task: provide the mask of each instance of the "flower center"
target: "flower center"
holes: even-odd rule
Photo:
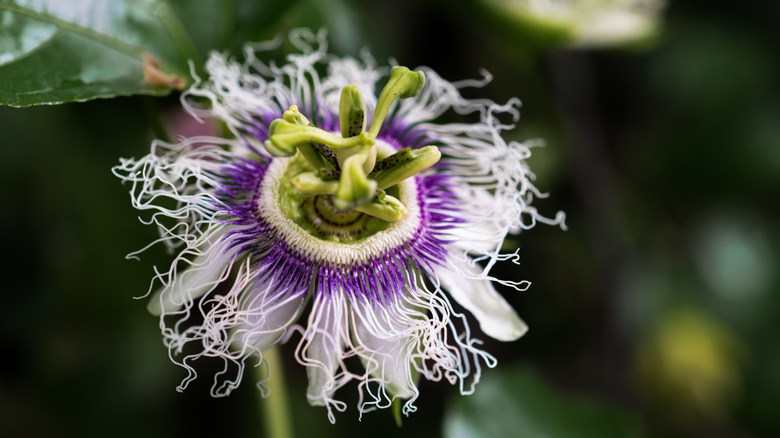
[[[359,263],[383,254],[389,248],[398,246],[412,238],[419,226],[421,216],[417,198],[417,186],[413,177],[405,180],[387,190],[405,205],[407,213],[400,221],[390,222],[356,210],[340,210],[334,206],[331,195],[313,194],[302,192],[295,187],[291,181],[300,174],[311,171],[311,164],[299,153],[294,157],[274,159],[270,164],[263,179],[257,205],[258,212],[280,235],[289,246],[313,261],[334,265]],[[380,139],[377,143],[379,156],[385,156],[394,149]]]
[[[353,235],[363,236],[366,226],[373,232],[387,224],[370,225],[373,221],[364,215],[389,223],[401,221],[408,213],[407,207],[395,195],[399,183],[436,163],[441,156],[436,146],[427,146],[416,149],[405,148],[398,151],[389,150],[380,155],[377,145],[377,137],[393,103],[398,99],[417,96],[426,82],[422,72],[414,72],[404,67],[394,67],[388,82],[378,98],[370,128],[367,128],[366,107],[356,84],[343,87],[339,108],[339,126],[341,136],[316,127],[293,105],[279,118],[269,124],[265,149],[272,155],[278,157],[301,157],[286,179],[301,195],[288,194],[307,215],[309,226],[322,236],[329,236],[335,239],[351,239]]]

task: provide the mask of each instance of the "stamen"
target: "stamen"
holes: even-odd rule
[[[342,90],[339,109],[339,125],[342,137],[348,138],[357,135],[366,130],[366,110],[364,101],[356,84],[344,86]]]
[[[433,146],[428,146],[423,148],[415,149],[405,148],[390,156],[381,161],[383,169],[372,173],[369,177],[376,180],[379,189],[385,189],[394,185],[430,167],[439,161],[441,154],[437,147]]]
[[[366,130],[366,114],[365,105],[356,84],[343,87],[341,97],[339,111],[339,124],[342,137],[347,138],[359,135]],[[372,171],[376,160],[376,148],[372,145],[368,150],[361,146],[350,148],[342,148],[337,151],[338,162],[343,167],[346,160],[350,157],[357,154],[365,154],[365,158],[362,165],[364,173],[367,175]]]
[[[356,210],[384,220],[388,222],[397,222],[401,220],[407,215],[408,211],[401,201],[394,197],[386,194],[380,190],[374,198],[368,203],[357,207]]]

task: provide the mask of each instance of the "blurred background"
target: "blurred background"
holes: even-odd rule
[[[297,436],[594,437],[780,437],[780,275],[780,35],[778,2],[674,1],[659,15],[659,33],[636,40],[588,40],[515,12],[511,0],[413,1],[302,0],[263,2],[233,1],[234,18],[214,20],[219,1],[205,1],[200,7],[174,8],[203,57],[211,48],[239,54],[242,42],[266,40],[293,27],[328,28],[332,53],[355,56],[366,47],[381,64],[391,57],[403,65],[431,67],[449,81],[480,77],[483,67],[495,77],[487,87],[468,93],[504,102],[515,95],[523,100],[522,117],[510,139],[545,139],[530,161],[540,189],[552,195],[535,203],[545,215],[566,211],[568,231],[540,225],[507,243],[519,247],[522,265],[500,267],[499,276],[533,281],[527,292],[503,291],[531,328],[521,341],[506,344],[487,340],[485,348],[499,359],[498,368],[486,370],[474,396],[464,397],[446,383],[422,382],[418,410],[398,429],[389,410],[370,413],[358,421],[354,386],[341,391],[350,408],[331,427],[324,410],[305,404],[305,370],[292,360],[292,344],[283,347]],[[165,98],[131,97],[19,109],[0,107],[0,192],[3,290],[0,317],[0,435],[11,437],[108,436],[119,437],[264,436],[259,397],[251,374],[229,398],[210,398],[211,376],[222,364],[199,361],[200,377],[181,395],[174,390],[185,373],[169,361],[154,318],[136,298],[146,291],[155,265],[166,266],[170,258],[160,247],[144,254],[140,262],[124,257],[157,237],[154,228],[140,224],[125,187],[109,171],[121,157],[139,157],[148,153],[156,112],[173,121],[179,106],[176,94]]]

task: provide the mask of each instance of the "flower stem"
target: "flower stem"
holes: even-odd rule
[[[292,438],[294,437],[287,397],[283,364],[279,352],[279,346],[274,346],[262,352],[267,363],[267,367],[258,367],[264,379],[267,377],[266,383],[269,390],[269,395],[261,401],[265,422],[266,436],[276,438]]]

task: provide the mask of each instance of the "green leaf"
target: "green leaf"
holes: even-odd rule
[[[622,438],[644,436],[638,420],[622,410],[597,399],[564,396],[549,386],[537,372],[524,368],[512,368],[487,373],[483,381],[478,385],[474,394],[468,397],[458,397],[448,408],[444,421],[444,436],[450,438],[504,437],[563,438],[611,437]]]
[[[172,88],[173,83],[155,85],[144,79],[144,59],[155,59],[162,73],[186,80],[189,76],[185,54],[193,57],[192,45],[180,31],[181,27],[164,2],[148,0],[0,0],[0,104],[21,107],[44,104],[52,104],[134,94],[166,95]]]

